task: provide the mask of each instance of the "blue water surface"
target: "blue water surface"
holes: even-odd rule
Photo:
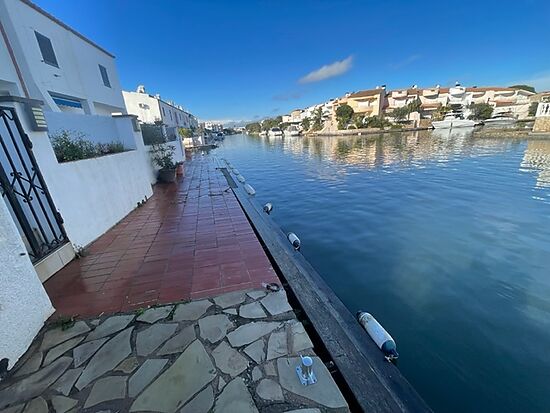
[[[475,139],[468,131],[429,132],[345,137],[323,137],[263,138],[241,135],[227,137],[215,154],[230,161],[256,190],[258,201],[274,203],[273,217],[284,230],[296,232],[302,240],[302,252],[351,311],[362,309],[371,312],[396,339],[400,353],[399,368],[433,409],[440,412],[550,412],[550,140]]]

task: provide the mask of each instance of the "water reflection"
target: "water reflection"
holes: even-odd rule
[[[527,145],[521,165],[523,171],[530,171],[534,170],[538,172],[537,182],[536,183],[537,187],[550,187],[550,141],[546,140],[529,140]]]
[[[396,166],[400,168],[412,167],[423,168],[427,162],[437,162],[443,166],[450,161],[467,157],[493,156],[525,144],[521,139],[478,138],[473,135],[472,129],[459,129],[449,130],[442,129],[430,131],[421,131],[357,136],[287,137],[266,138],[252,137],[252,139],[259,139],[261,145],[274,149],[281,149],[285,152],[301,157],[307,157],[330,162],[339,165],[370,169]],[[536,173],[536,188],[550,187],[550,140],[529,140],[526,145],[524,157],[518,168],[523,172]],[[327,179],[338,178],[334,175],[329,176],[318,170]]]

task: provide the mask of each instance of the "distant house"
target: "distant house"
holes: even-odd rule
[[[157,123],[161,123],[169,127],[175,127],[194,128],[198,127],[198,122],[195,116],[184,110],[183,107],[172,102],[163,100],[159,94],[154,95],[146,94],[145,87],[140,85],[135,92],[127,91],[122,92],[123,97],[126,108],[129,113],[136,115],[141,122],[150,124]]]
[[[365,90],[360,91],[348,94],[334,102],[333,107],[334,113],[338,107],[345,104],[349,105],[354,111],[354,113],[362,114],[368,117],[373,116],[378,116],[382,114],[384,109],[386,91],[384,87],[380,87],[375,89]]]
[[[490,104],[493,108],[495,114],[502,113],[506,113],[511,114],[517,118],[522,119],[528,117],[529,107],[531,102],[530,97],[534,95],[534,93],[526,90],[507,87],[473,87],[471,88],[467,88],[468,92],[472,94],[472,102],[477,103],[481,101]]]

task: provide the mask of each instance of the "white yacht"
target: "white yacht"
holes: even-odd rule
[[[287,136],[299,136],[301,133],[299,129],[296,125],[291,125],[284,131],[284,135]]]
[[[259,134],[260,137],[267,137],[267,132],[265,131],[261,131]]]
[[[510,126],[515,124],[516,122],[516,118],[514,117],[509,113],[500,113],[498,114],[494,114],[491,118],[484,120],[484,124],[487,126],[499,126],[497,127],[506,126]]]
[[[280,128],[276,127],[272,128],[271,128],[268,133],[268,136],[271,137],[283,136],[283,132]]]
[[[443,120],[437,121],[432,122],[433,127],[436,129],[444,129],[464,127],[473,127],[478,124],[473,120],[468,119],[464,119],[462,113],[453,112],[455,113],[450,113],[445,116]]]

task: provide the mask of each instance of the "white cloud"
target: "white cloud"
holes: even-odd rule
[[[548,91],[550,90],[550,72],[545,72],[541,73],[538,73],[531,76],[531,77],[520,80],[509,82],[510,85],[517,84],[524,84],[534,86],[537,92]]]
[[[352,66],[353,56],[350,56],[343,60],[334,62],[330,64],[322,66],[322,67],[309,73],[298,81],[301,83],[308,83],[321,81],[332,77],[339,76],[345,73],[350,70]]]
[[[388,65],[393,69],[399,69],[408,65],[420,59],[421,55],[416,54],[410,56],[403,60],[399,62]]]

